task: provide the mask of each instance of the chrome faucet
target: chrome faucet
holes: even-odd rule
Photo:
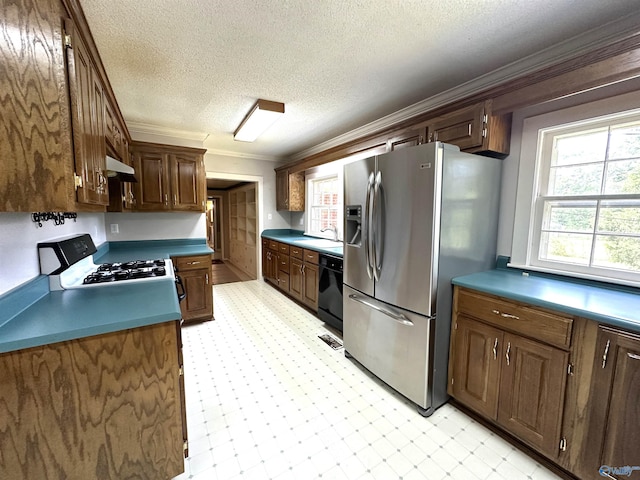
[[[334,234],[334,238],[333,240],[337,242],[338,240],[338,233],[337,229],[335,225],[329,225],[328,227],[321,229],[321,232],[330,231],[332,231]]]

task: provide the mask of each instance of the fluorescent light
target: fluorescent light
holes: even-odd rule
[[[234,133],[234,139],[239,141],[252,142],[274,123],[284,112],[284,103],[270,101],[259,99]]]

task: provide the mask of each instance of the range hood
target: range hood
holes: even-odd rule
[[[108,155],[106,157],[106,171],[108,177],[116,177],[125,182],[138,182],[134,175],[135,172],[133,168]]]

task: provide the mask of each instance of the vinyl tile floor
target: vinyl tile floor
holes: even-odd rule
[[[449,404],[444,405],[428,418],[422,417],[412,404],[344,355],[344,349],[334,350],[317,337],[328,332],[323,322],[260,280],[214,286],[215,321],[183,327],[189,456],[185,461],[185,472],[175,479],[225,479],[404,479],[455,479],[536,480],[559,479],[554,474]]]

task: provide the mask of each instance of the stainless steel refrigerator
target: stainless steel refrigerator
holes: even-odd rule
[[[501,160],[460,152],[456,146],[435,142],[403,149],[347,164],[344,168],[345,222],[343,321],[343,339],[346,356],[352,357],[378,377],[417,405],[425,417],[448,400],[446,391],[452,296],[451,279],[456,276],[492,268],[495,264],[501,171]]]

